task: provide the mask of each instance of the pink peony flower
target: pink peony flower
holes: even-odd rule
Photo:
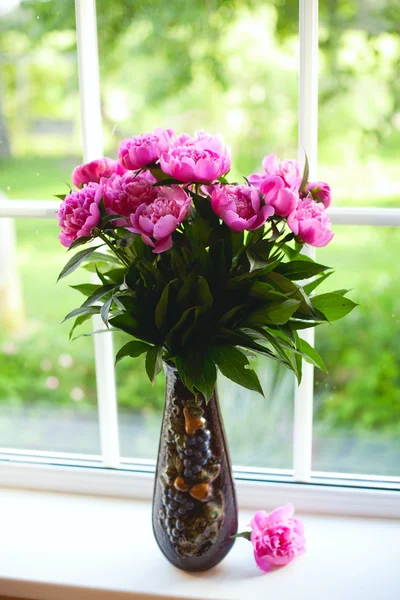
[[[170,146],[170,140],[174,132],[169,129],[165,130],[162,128],[157,128],[151,133],[143,134],[122,140],[119,147],[119,160],[126,169],[132,170],[136,170],[156,162],[159,158],[161,153],[167,151]]]
[[[264,194],[265,203],[273,207],[276,214],[283,217],[287,217],[296,207],[299,200],[299,195],[297,191],[287,188],[282,178],[278,176],[269,176],[262,181],[259,188],[261,193]]]
[[[102,177],[109,177],[114,173],[121,175],[125,172],[125,168],[117,161],[116,161],[106,157],[84,164],[77,166],[72,173],[72,182],[76,187],[80,188],[85,184],[91,182],[99,183],[99,182]]]
[[[69,247],[77,238],[91,235],[91,230],[99,224],[101,215],[98,205],[102,196],[102,186],[96,183],[91,182],[78,191],[73,190],[66,196],[59,209],[58,214],[58,223],[62,230],[59,236],[60,241],[65,247]]]
[[[115,175],[106,180],[102,180],[104,201],[105,208],[108,214],[118,214],[126,217],[126,219],[120,219],[113,221],[117,226],[126,227],[130,225],[130,216],[135,212],[137,208],[143,204],[148,205],[156,199],[158,192],[156,188],[149,182],[147,178],[141,175],[136,176],[134,172],[128,171],[122,176]]]
[[[248,180],[253,185],[260,188],[262,181],[271,176],[280,176],[284,182],[285,187],[297,191],[300,186],[302,178],[299,161],[286,159],[281,162],[273,153],[264,157],[262,164],[265,172],[263,173],[255,173],[249,176]]]
[[[309,182],[307,185],[306,191],[311,193],[312,196],[315,201],[323,203],[325,210],[331,205],[331,190],[329,184],[322,182]]]
[[[165,187],[161,188],[157,188],[157,197],[149,204],[144,203],[138,207],[136,211],[130,218],[132,227],[128,228],[131,232],[141,234],[143,241],[148,245],[153,247],[153,253],[161,253],[172,247],[172,234],[183,221],[190,211],[191,199],[185,192],[185,191],[177,186],[172,186],[171,188]]]
[[[331,229],[329,218],[325,211],[323,204],[315,201],[309,197],[304,198],[306,199],[300,200],[295,210],[289,216],[287,220],[289,226],[293,233],[301,238],[303,242],[316,247],[322,247],[327,245],[332,239],[334,234]]]
[[[196,133],[195,137],[192,138],[186,134],[181,134],[172,141],[172,146],[169,151],[161,154],[160,159],[160,165],[163,171],[172,177],[182,182],[190,182],[209,183],[217,179],[228,172],[231,166],[231,159],[229,151],[225,145],[221,136],[214,136],[202,131]]]
[[[294,508],[292,504],[288,504],[284,506],[276,509],[268,515],[265,511],[257,511],[251,522],[252,531],[251,536],[255,559],[258,566],[262,571],[267,572],[273,567],[286,565],[298,556],[305,552],[305,545],[304,530],[302,522],[298,518],[293,518]]]
[[[211,197],[211,205],[214,211],[225,223],[232,231],[239,232],[245,230],[254,230],[260,227],[264,224],[268,217],[274,214],[274,208],[266,204],[262,205],[260,191],[247,185],[219,185],[214,188]]]

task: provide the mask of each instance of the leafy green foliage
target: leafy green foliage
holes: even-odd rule
[[[174,233],[174,245],[171,251],[157,256],[136,236],[131,236],[130,243],[121,247],[117,255],[93,253],[95,249],[82,250],[68,264],[63,277],[84,261],[94,264],[101,284],[80,284],[75,288],[88,297],[81,306],[67,315],[66,319],[77,317],[71,332],[93,314],[99,313],[107,327],[119,329],[133,337],[117,354],[117,362],[126,357],[136,357],[146,353],[145,365],[148,376],[153,383],[165,360],[173,361],[188,389],[210,398],[216,382],[217,368],[227,377],[246,388],[262,393],[257,374],[249,367],[248,352],[264,355],[292,370],[300,382],[302,358],[323,370],[327,370],[318,353],[298,335],[297,331],[339,318],[351,311],[356,304],[344,297],[343,289],[330,294],[309,296],[332,271],[327,267],[299,254],[299,244],[291,245],[292,240],[278,218],[269,222],[270,226],[244,235],[231,232],[214,214],[206,198],[193,193],[194,204],[192,218],[184,222],[182,229]],[[297,281],[319,276],[302,288]],[[93,255],[98,257],[99,262],[93,262]],[[278,252],[285,246],[286,252]]]
[[[163,350],[161,346],[154,346],[148,350],[146,355],[145,366],[147,374],[153,385],[158,374],[162,370],[163,362],[162,356],[163,354]]]
[[[123,358],[128,356],[135,358],[150,350],[151,346],[143,342],[135,340],[127,343],[119,350],[116,356],[116,364]]]
[[[341,291],[338,292],[323,294],[312,298],[312,305],[325,316],[326,320],[331,321],[339,319],[347,315],[356,305],[352,300],[342,297]]]

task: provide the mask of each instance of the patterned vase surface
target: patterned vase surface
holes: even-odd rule
[[[184,385],[175,367],[165,363],[166,385],[166,394],[157,465],[153,503],[153,527],[156,540],[160,548],[169,561],[179,568],[189,571],[201,571],[216,566],[226,555],[234,544],[233,536],[237,531],[237,505],[230,459],[216,389],[207,404],[202,395],[194,396]]]

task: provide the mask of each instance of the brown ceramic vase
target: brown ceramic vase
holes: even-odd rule
[[[216,389],[207,404],[202,395],[194,396],[183,384],[176,369],[165,363],[166,385],[166,398],[160,440],[153,501],[153,530],[158,545],[168,560],[178,568],[188,571],[201,571],[209,569],[217,564],[227,555],[234,543],[233,535],[237,533],[237,505],[230,459]]]

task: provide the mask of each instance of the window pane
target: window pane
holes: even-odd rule
[[[347,0],[336,2],[320,2],[320,17],[319,144],[320,159],[319,178],[332,183],[335,205],[400,206],[400,183],[398,175],[398,165],[400,157],[400,89],[398,77],[398,67],[400,56],[400,44],[398,4],[390,0],[370,1]]]
[[[68,190],[64,182],[69,181],[72,168],[80,160],[81,148],[75,24],[74,3],[57,0],[46,2],[27,0],[23,2],[1,1],[0,16],[0,188],[9,198],[36,199],[51,199],[53,195]]]
[[[233,159],[232,180],[260,169],[263,156],[274,151],[283,158],[297,155],[298,27],[298,4],[290,1],[260,2],[256,0],[195,2],[175,0],[165,3],[140,0],[133,6],[101,0],[98,4],[98,27],[104,125],[110,151],[115,155],[120,139],[161,126],[173,128],[176,132],[193,132],[200,129],[223,133],[232,150]]]
[[[399,228],[339,226],[335,228],[336,237],[331,245],[318,251],[317,259],[324,264],[334,267],[338,271],[326,282],[325,291],[344,288],[353,290],[348,295],[360,304],[350,315],[335,323],[318,327],[316,333],[316,347],[321,354],[329,371],[329,376],[315,370],[315,430],[313,466],[314,470],[378,475],[400,476],[400,294],[397,258],[400,251],[400,232]]]
[[[9,448],[99,454],[100,450],[93,350],[93,341],[85,337],[69,343],[68,334],[73,321],[59,325],[65,315],[80,302],[79,293],[68,286],[87,280],[88,273],[83,272],[71,277],[70,281],[64,279],[56,284],[57,275],[68,259],[57,239],[58,229],[55,221],[24,219],[16,221],[17,241],[16,252],[12,238],[14,221],[0,218],[0,446]]]
[[[170,127],[177,132],[202,130],[221,132],[232,149],[233,163],[232,180],[242,180],[242,176],[261,169],[261,161],[264,155],[275,151],[281,158],[297,155],[298,21],[297,3],[278,0],[274,2],[240,1],[183,2],[176,0],[166,3],[137,1],[134,8],[99,0],[98,5],[98,27],[105,131],[110,155],[115,155],[120,139],[161,126]],[[234,464],[291,469],[291,449],[293,381],[290,375],[265,362],[260,368],[266,399],[259,398],[221,378],[219,382],[221,403]],[[162,378],[153,389],[147,381],[142,360],[121,362],[117,367],[121,452],[125,457],[156,458],[164,389]],[[116,335],[116,346],[122,344],[122,336]]]

